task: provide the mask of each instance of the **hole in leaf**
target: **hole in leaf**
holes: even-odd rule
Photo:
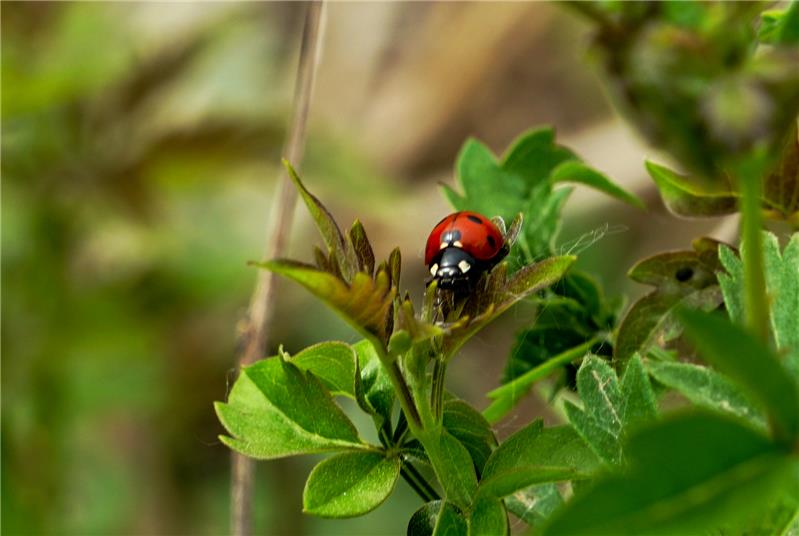
[[[692,268],[688,267],[683,267],[678,269],[675,274],[675,278],[680,282],[685,282],[689,280],[693,277],[694,272]]]

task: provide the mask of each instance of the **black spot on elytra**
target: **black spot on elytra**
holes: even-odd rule
[[[459,230],[455,229],[456,230],[451,230],[446,232],[442,234],[441,239],[442,243],[448,243],[460,240],[461,238],[461,234]]]
[[[475,223],[481,224],[484,222],[478,217],[470,214],[466,216],[469,220]]]
[[[494,238],[493,237],[489,235],[487,238],[487,240],[489,244],[492,248],[496,246],[496,242]]]
[[[685,282],[689,280],[693,277],[694,273],[693,269],[690,267],[683,267],[678,269],[675,274],[675,278],[680,282]]]

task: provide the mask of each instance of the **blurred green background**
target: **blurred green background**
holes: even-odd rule
[[[229,504],[229,453],[215,437],[221,432],[211,402],[223,399],[233,377],[237,325],[245,311],[256,275],[245,261],[261,257],[271,213],[283,137],[289,115],[304,6],[300,3],[138,3],[2,2],[2,522],[3,534],[226,534]],[[734,236],[735,220],[676,221],[664,211],[643,170],[643,158],[652,155],[612,113],[585,52],[588,27],[574,14],[554,4],[338,3],[329,5],[303,172],[306,182],[344,223],[360,216],[381,258],[399,244],[404,256],[403,285],[418,299],[423,283],[422,248],[428,231],[448,210],[436,183],[450,180],[457,150],[468,136],[477,136],[499,152],[524,129],[549,122],[558,129],[559,141],[649,203],[649,212],[640,212],[588,191],[577,191],[567,206],[561,249],[579,251],[581,266],[598,275],[612,294],[642,292],[624,278],[634,259],[662,249],[688,247],[690,238],[705,233],[727,240]],[[406,520],[420,503],[403,482],[385,505],[363,518],[341,521],[315,519],[300,514],[303,480],[314,460],[304,458],[258,464],[255,531],[262,534],[404,534]],[[293,352],[323,339],[357,340],[344,324],[294,286],[281,284],[271,342]],[[450,389],[483,408],[482,392],[496,385],[503,362],[491,357],[508,353],[515,328],[533,320],[522,308],[472,343],[452,369]],[[306,213],[297,210],[289,255],[307,260],[317,239]],[[499,428],[503,435],[543,409],[532,399]]]

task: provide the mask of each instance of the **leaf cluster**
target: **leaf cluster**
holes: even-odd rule
[[[499,445],[487,420],[471,406],[443,392],[445,366],[469,338],[517,302],[557,282],[574,262],[573,256],[553,257],[521,267],[510,275],[504,262],[482,277],[468,297],[439,292],[434,282],[429,286],[419,315],[409,297],[398,292],[401,266],[399,250],[394,250],[386,261],[376,266],[373,251],[362,225],[357,220],[345,236],[322,203],[308,191],[290,165],[286,166],[323,238],[325,249],[315,248],[315,265],[289,260],[274,260],[258,265],[296,281],[336,311],[365,338],[355,346],[333,341],[312,346],[293,356],[283,352],[243,369],[226,402],[216,404],[217,415],[231,436],[222,436],[223,443],[248,456],[263,459],[318,452],[335,453],[311,471],[304,494],[305,511],[319,516],[344,517],[364,514],[385,501],[401,475],[425,500],[435,504],[435,523],[444,523],[450,516],[474,533],[487,533],[508,522],[503,498],[535,484],[583,478],[595,464],[593,453],[569,427],[545,430],[539,421],[526,436]],[[366,443],[333,397],[349,397],[373,419],[381,444]],[[505,234],[506,243],[512,244],[522,225],[522,216],[516,217]],[[538,461],[532,464],[521,452],[534,453]],[[399,417],[394,414],[395,402],[399,402]],[[565,451],[560,450],[564,442],[571,446]],[[432,473],[438,483],[428,481]]]
[[[579,392],[585,408],[578,412],[567,402],[567,413],[574,427],[604,460],[616,468],[553,514],[546,527],[545,534],[596,533],[692,533],[722,531],[783,534],[795,525],[799,510],[797,492],[799,428],[799,376],[794,368],[795,342],[788,342],[797,331],[796,322],[790,322],[778,312],[793,306],[795,284],[799,283],[799,260],[794,258],[797,236],[792,237],[781,256],[775,236],[769,234],[765,241],[769,287],[782,302],[776,306],[771,327],[779,354],[732,321],[740,323],[741,261],[727,246],[717,247],[718,276],[731,321],[719,312],[709,314],[684,304],[670,314],[707,366],[673,360],[673,354],[653,347],[643,361],[636,355],[628,361],[620,388],[612,369],[598,358],[585,359],[578,375]],[[652,419],[651,393],[671,388],[702,409],[684,410],[657,421]],[[633,427],[626,441],[616,442],[625,411],[633,400],[644,401],[638,427]],[[656,390],[637,388],[638,396],[623,392],[629,374],[644,379],[648,373],[656,383]]]
[[[456,210],[470,210],[511,220],[520,212],[524,217],[524,223],[518,238],[509,256],[511,272],[523,265],[554,254],[557,235],[559,231],[561,211],[573,188],[560,185],[564,183],[582,184],[594,188],[631,205],[643,208],[643,203],[633,194],[621,188],[601,173],[580,160],[574,152],[556,143],[554,130],[548,126],[527,131],[514,140],[501,158],[497,158],[490,149],[476,139],[467,140],[459,153],[456,165],[456,179],[462,193],[446,185],[442,186],[445,196]]]
[[[573,188],[560,183],[582,184],[594,188],[635,207],[643,208],[643,203],[636,197],[584,162],[572,151],[556,143],[554,131],[549,127],[531,129],[514,140],[501,158],[497,158],[485,145],[473,139],[465,143],[457,159],[456,178],[463,194],[445,185],[444,193],[455,209],[475,211],[510,218],[519,212],[524,216],[522,228],[510,253],[509,269],[555,253],[561,211]],[[601,354],[610,354],[612,350],[607,335],[614,328],[620,303],[607,299],[598,283],[588,274],[572,270],[544,296],[538,299],[538,316],[533,326],[520,332],[502,377],[502,386],[488,395],[492,402],[484,414],[492,423],[503,417],[528,393],[536,382],[546,376],[566,369],[567,375],[561,377],[561,385],[573,384],[574,367],[568,367],[572,361],[579,360],[588,349]]]

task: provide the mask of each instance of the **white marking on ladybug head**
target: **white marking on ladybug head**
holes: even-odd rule
[[[453,241],[453,246],[457,247],[458,248],[463,248],[463,245],[461,241],[455,241],[454,243]]]
[[[439,264],[435,263],[430,267],[430,271],[431,275],[435,277],[438,270],[438,265]]]
[[[470,270],[471,266],[466,260],[461,260],[458,264],[458,266],[462,273],[466,273]]]
[[[444,249],[450,245],[446,242],[442,242],[440,245],[440,249]]]

